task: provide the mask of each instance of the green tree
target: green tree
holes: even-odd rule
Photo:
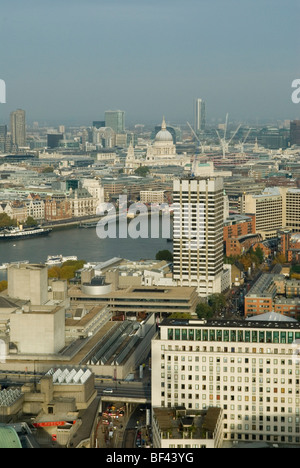
[[[159,251],[156,255],[156,260],[162,261],[173,262],[173,254],[168,250],[161,250],[163,251]]]
[[[68,281],[73,278],[74,278],[75,274],[76,271],[82,269],[84,265],[87,262],[84,260],[70,260],[66,262],[65,262],[60,266],[62,267],[56,266],[54,266],[48,269],[48,277],[50,278],[54,278],[68,280]]]
[[[42,173],[52,173],[54,172],[54,168],[50,166],[48,166],[42,169]]]
[[[25,223],[27,227],[32,227],[37,226],[37,222],[33,217],[29,216],[28,217]]]
[[[140,167],[135,170],[135,174],[142,177],[146,177],[150,171],[149,167],[145,166],[142,166]]]
[[[17,224],[16,220],[14,220],[11,218],[5,213],[1,213],[0,216],[0,228],[4,228],[12,226],[16,226]]]
[[[213,312],[214,313],[218,312],[223,308],[225,307],[226,303],[226,299],[224,295],[216,293],[209,296],[208,300],[208,304],[211,308]]]
[[[199,303],[196,308],[196,313],[199,319],[205,318],[204,319],[212,318],[214,314],[212,307],[209,304],[205,303]]]
[[[264,259],[264,253],[260,246],[256,247],[255,251],[254,252],[255,255],[258,259],[260,264],[263,263]]]

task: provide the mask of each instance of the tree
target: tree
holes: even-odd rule
[[[286,263],[286,258],[284,254],[279,254],[281,253],[277,254],[273,261],[273,264],[282,264]]]
[[[27,227],[32,227],[37,226],[37,222],[33,217],[29,216],[28,217],[25,223]]]
[[[70,260],[66,262],[65,262],[60,266],[62,267],[56,266],[54,266],[48,269],[48,277],[51,278],[55,278],[59,279],[68,280],[68,281],[73,278],[74,278],[75,274],[76,271],[82,269],[84,265],[87,262],[84,260]]]
[[[52,173],[54,172],[54,168],[50,166],[48,166],[42,169],[42,173]]]
[[[163,251],[159,251],[156,255],[156,260],[162,261],[173,262],[173,254],[168,250],[161,250]]]
[[[196,308],[196,313],[199,319],[205,318],[204,319],[212,318],[214,313],[212,307],[206,303],[199,303]]]
[[[7,281],[3,280],[4,281],[0,281],[0,292],[2,292],[6,290],[8,286],[8,285]]]
[[[0,228],[4,228],[12,226],[16,226],[17,224],[16,220],[14,220],[11,218],[5,213],[1,213],[0,216]]]
[[[263,263],[264,259],[264,253],[260,246],[257,246],[254,252],[255,255],[258,259],[260,264]]]
[[[208,300],[208,304],[211,308],[214,314],[219,311],[226,306],[226,299],[224,295],[216,293],[209,296]]]
[[[141,166],[135,170],[135,174],[142,177],[146,177],[150,171],[149,167],[145,166]]]

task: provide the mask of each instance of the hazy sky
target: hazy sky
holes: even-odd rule
[[[7,88],[7,104],[0,104],[0,122],[6,119],[12,109],[21,108],[26,109],[28,121],[68,123],[72,121],[86,124],[103,119],[106,109],[121,109],[126,111],[126,120],[133,123],[160,122],[163,114],[170,123],[193,120],[193,100],[199,96],[206,101],[208,119],[224,119],[228,111],[231,120],[300,118],[300,106],[291,102],[291,82],[300,76],[300,39],[299,34],[300,0],[56,0],[2,0],[0,8],[0,78],[5,80]]]

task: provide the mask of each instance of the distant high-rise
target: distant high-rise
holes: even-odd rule
[[[0,151],[5,151],[5,148],[7,136],[7,125],[0,125]]]
[[[61,133],[49,133],[51,134],[47,134],[47,147],[52,149],[60,147],[59,146],[61,141],[63,141],[63,139],[64,135]]]
[[[112,128],[116,134],[124,133],[125,129],[125,112],[120,110],[112,111],[110,110],[105,112],[105,126],[108,127]]]
[[[290,137],[291,145],[299,145],[300,147],[300,120],[295,120],[290,123]]]
[[[195,102],[195,131],[198,132],[205,130],[206,121],[205,110],[205,102],[201,99],[197,98]]]
[[[12,144],[17,147],[17,148],[26,146],[26,125],[25,112],[24,110],[18,109],[18,110],[11,112],[10,117],[11,133],[12,139]]]

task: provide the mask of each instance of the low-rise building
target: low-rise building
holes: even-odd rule
[[[100,304],[107,305],[114,315],[120,315],[126,318],[135,318],[148,315],[153,313],[161,317],[167,314],[178,313],[195,314],[198,298],[196,287],[174,287],[170,286],[152,287],[143,286],[135,287],[130,287],[126,289],[108,292],[104,288],[103,294],[99,293],[99,287],[93,288],[92,281],[89,288],[88,284],[82,287],[78,285],[70,286],[68,294],[72,304]]]
[[[222,448],[223,438],[223,423],[222,416],[224,411],[220,408],[210,408],[202,411],[188,410],[180,408],[153,408],[152,415],[152,423],[153,445],[153,449],[185,449],[189,448],[193,449],[202,448]]]

